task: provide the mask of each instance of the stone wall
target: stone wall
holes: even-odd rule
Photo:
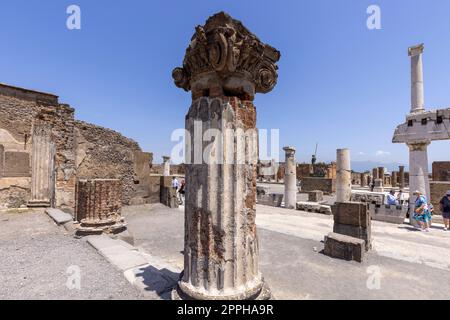
[[[450,182],[448,181],[431,181],[430,184],[430,201],[433,205],[435,210],[434,214],[438,215],[442,215],[442,213],[440,209],[439,204],[441,200],[444,196],[446,194],[447,190],[450,190]]]
[[[139,154],[142,152],[137,142],[125,137],[119,133],[112,130],[81,121],[75,121],[76,151],[76,157],[77,175],[79,179],[121,179],[123,186],[123,204],[129,204],[137,189],[135,185],[136,172],[135,171],[135,158],[139,158]],[[140,170],[144,172],[142,167]]]
[[[73,210],[75,206],[75,185],[78,178],[85,179],[120,179],[123,184],[123,203],[128,204],[132,198],[144,198],[150,196],[150,184],[149,179],[152,157],[151,153],[143,153],[137,143],[112,130],[75,120],[74,116],[75,110],[68,105],[58,103],[58,96],[0,84],[0,200],[3,200],[0,207],[14,207],[18,205],[25,205],[31,196],[31,188],[34,180],[31,176],[32,150],[33,141],[32,137],[33,129],[43,124],[50,128],[51,141],[55,147],[54,166],[52,161],[50,172],[54,172],[54,180],[51,184],[52,200],[51,204],[57,207]]]
[[[432,179],[435,181],[450,181],[450,161],[440,161],[438,162],[433,162],[432,167]]]
[[[316,177],[305,177],[301,179],[301,191],[304,192],[308,192],[318,190],[323,191],[323,193],[329,195],[336,192],[336,190],[335,179],[324,178]]]

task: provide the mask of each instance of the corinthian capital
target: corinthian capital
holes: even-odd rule
[[[277,82],[277,67],[276,63],[280,58],[280,52],[269,45],[263,43],[239,21],[234,19],[223,11],[214,15],[207,20],[204,26],[197,26],[191,41],[187,49],[183,63],[183,67],[175,68],[172,74],[175,84],[179,87],[192,92],[194,98],[202,96],[218,96],[223,95],[240,97],[249,100],[253,100],[255,93],[266,93],[272,90]]]

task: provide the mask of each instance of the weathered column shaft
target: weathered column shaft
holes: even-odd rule
[[[360,178],[361,182],[360,186],[361,184],[361,187],[366,187],[368,184],[368,175],[365,173],[361,173]]]
[[[296,209],[297,197],[297,184],[296,169],[295,152],[295,148],[291,147],[286,147],[283,149],[285,152],[285,196],[284,200],[286,208],[292,209]]]
[[[398,185],[398,172],[394,171],[392,173],[391,180],[392,178],[391,183],[392,187],[397,187]]]
[[[405,170],[404,172],[405,167],[403,166],[399,166],[399,185],[400,189],[404,189],[405,187]]]
[[[164,155],[163,160],[163,176],[170,176],[170,157],[165,157]]]
[[[258,265],[258,242],[255,223],[256,205],[256,177],[257,155],[256,112],[252,102],[223,97],[223,102],[219,99],[201,98],[193,103],[186,120],[186,128],[191,137],[186,149],[192,163],[186,166],[186,183],[190,192],[186,193],[185,226],[185,267],[183,279],[180,285],[183,291],[193,298],[203,299],[216,295],[231,298],[243,298],[251,296],[261,289],[262,281]],[[202,136],[209,130],[218,134],[212,147],[198,139],[198,135]],[[206,158],[199,162],[198,156],[203,154]],[[236,129],[236,133],[226,131],[227,128]]]
[[[384,184],[385,172],[385,168],[383,167],[379,167],[378,170],[378,179],[381,179],[383,184]]]
[[[408,52],[411,59],[411,113],[423,112],[425,110],[424,105],[424,93],[423,72],[422,55],[424,47],[423,44],[417,46],[409,48]]]
[[[378,179],[378,168],[373,168],[372,172],[372,176],[374,177],[372,177],[373,181],[377,179]]]
[[[29,206],[51,206],[54,186],[53,174],[54,166],[54,147],[51,136],[51,128],[45,124],[41,123],[37,120],[33,129],[32,142],[31,167],[32,174],[31,183],[31,198],[29,202]]]
[[[337,149],[337,166],[336,189],[336,202],[345,202],[350,201],[351,195],[351,174],[350,155],[350,151],[347,149]]]

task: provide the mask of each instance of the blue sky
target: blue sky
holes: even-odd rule
[[[144,150],[154,152],[156,162],[176,144],[170,141],[171,131],[184,126],[184,117],[190,104],[190,95],[173,86],[171,69],[182,64],[184,53],[196,25],[203,24],[210,15],[223,10],[242,22],[262,40],[281,51],[278,85],[271,93],[257,96],[258,128],[280,129],[280,147],[291,145],[296,146],[298,161],[309,161],[317,141],[319,145],[318,160],[334,160],[336,148],[347,147],[351,149],[353,160],[395,161],[407,163],[408,153],[406,146],[390,143],[396,125],[402,123],[410,105],[410,82],[408,46],[424,42],[425,101],[428,108],[450,105],[450,18],[450,1],[446,0],[329,0],[293,0],[289,1],[233,0],[148,1],[140,0],[72,0],[20,0],[10,1],[0,0],[0,36],[1,40],[0,82],[58,94],[61,101],[76,108],[76,118],[114,129],[138,141]],[[82,30],[66,29],[66,8],[72,4],[80,5],[82,14]],[[372,4],[380,5],[382,30],[370,30],[366,28],[367,7]],[[433,143],[429,150],[429,160],[450,160],[449,141]]]

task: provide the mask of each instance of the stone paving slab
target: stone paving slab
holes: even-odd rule
[[[129,269],[141,266],[148,263],[136,249],[127,243],[121,240],[116,239],[112,239],[106,236],[102,235],[100,236],[92,236],[88,237],[87,242],[99,252],[106,259],[120,270],[125,271]]]
[[[61,225],[67,223],[71,221],[73,221],[73,216],[68,213],[64,212],[63,211],[59,209],[50,208],[46,210],[46,213],[54,220],[57,225]]]

